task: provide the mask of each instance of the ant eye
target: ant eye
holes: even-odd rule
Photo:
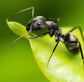
[[[38,25],[38,26],[42,24],[40,22],[36,24]]]

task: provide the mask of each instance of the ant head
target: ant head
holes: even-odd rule
[[[46,27],[45,18],[42,16],[38,16],[34,18],[28,23],[28,25],[26,27],[27,31],[31,30],[29,29],[35,30],[42,29]]]

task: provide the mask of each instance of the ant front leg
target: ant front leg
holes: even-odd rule
[[[16,42],[23,37],[28,34],[33,30],[31,28],[30,31],[17,38],[18,39],[14,40],[11,46],[13,47]],[[29,38],[30,39],[38,38],[38,37],[48,34],[50,32],[46,32],[41,35],[39,35],[35,37]]]
[[[78,41],[69,41],[69,43],[79,43],[79,48],[81,53],[81,57],[83,61],[83,68],[84,66],[84,58],[83,53],[80,42]]]
[[[49,34],[49,32],[46,32],[42,34],[35,37],[28,38],[31,39],[37,38],[43,36],[47,34]]]
[[[59,41],[58,41],[53,50],[48,60],[47,65],[48,66],[50,60],[53,54],[59,43]]]
[[[82,30],[79,26],[77,26],[73,28],[68,32],[65,34],[67,34],[73,31],[77,28],[79,28],[79,30],[81,34],[83,41],[84,39],[84,38]]]

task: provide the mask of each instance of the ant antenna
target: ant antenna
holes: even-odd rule
[[[20,39],[26,35],[30,33],[31,32],[28,32],[19,37],[15,40],[13,42],[11,46],[12,48],[16,42]]]
[[[26,33],[19,37],[14,41],[13,42],[11,46],[12,48],[16,42],[23,37],[28,34],[32,31],[32,26],[29,31],[29,32]]]
[[[31,8],[28,8],[18,11],[15,15],[25,12],[29,10],[32,10],[32,19],[34,16],[34,7],[29,7]]]

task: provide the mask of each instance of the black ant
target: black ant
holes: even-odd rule
[[[48,32],[46,32],[42,34],[35,37],[33,38],[39,38],[37,37],[43,36],[47,34],[51,35],[50,36],[50,37],[55,36],[56,45],[55,46],[48,60],[47,64],[47,66],[53,54],[59,43],[60,42],[62,42],[64,45],[65,43],[65,45],[69,51],[76,53],[78,53],[80,50],[81,54],[81,57],[83,61],[83,66],[84,64],[84,59],[82,50],[80,41],[78,39],[76,35],[71,32],[73,31],[77,28],[79,28],[79,30],[81,34],[83,41],[84,39],[83,34],[81,28],[78,26],[75,27],[71,29],[71,30],[64,34],[62,34],[62,30],[61,29],[58,25],[59,19],[55,20],[57,21],[55,22],[50,19],[49,21],[46,21],[45,17],[41,16],[38,16],[34,17],[34,7],[31,7],[20,11],[15,14],[17,14],[30,10],[32,10],[32,17],[31,21],[27,24],[26,29],[26,30],[29,32],[17,38],[13,43],[14,46],[15,42],[27,34],[33,31],[33,30],[37,30],[36,31],[41,29],[48,28]]]

